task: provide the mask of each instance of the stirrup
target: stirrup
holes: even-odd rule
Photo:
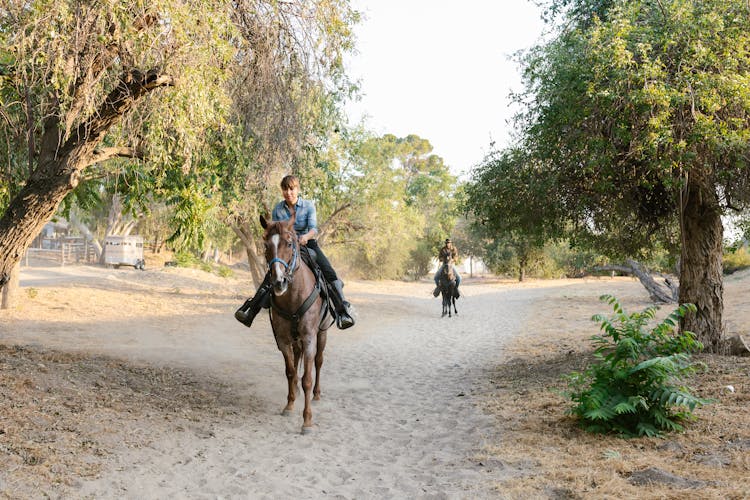
[[[236,320],[250,328],[255,317],[259,311],[251,311],[251,308],[244,309],[244,305],[234,312],[234,316]]]
[[[351,308],[351,305],[348,301],[344,301],[342,307],[340,311],[335,311],[336,323],[338,329],[343,330],[354,326],[355,322],[354,315]]]
[[[234,314],[235,318],[241,323],[248,327],[251,327],[253,321],[262,308],[268,308],[270,305],[270,286],[266,288],[262,287],[260,288],[254,297],[246,300],[241,307],[236,310]]]
[[[355,322],[353,318],[346,312],[336,313],[336,324],[338,329],[343,330],[354,326]]]

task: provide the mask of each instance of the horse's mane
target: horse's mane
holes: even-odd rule
[[[286,226],[286,221],[275,221],[273,222],[269,222],[267,227],[266,227],[263,235],[263,239],[267,239],[271,236],[275,234],[282,235],[282,227]]]
[[[449,281],[453,281],[456,279],[453,271],[453,267],[450,263],[450,260],[445,260],[443,263],[441,270],[442,275],[444,275],[448,280]]]

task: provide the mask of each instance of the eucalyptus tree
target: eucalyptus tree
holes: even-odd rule
[[[745,210],[750,202],[750,20],[746,0],[683,0],[629,1],[560,0],[550,3],[564,14],[556,37],[530,51],[524,60],[526,89],[519,97],[527,110],[518,118],[524,137],[522,145],[543,169],[542,175],[554,179],[555,185],[549,196],[563,209],[581,237],[595,242],[604,240],[611,251],[636,254],[659,243],[680,250],[680,303],[695,303],[697,311],[683,319],[683,328],[696,332],[707,348],[716,349],[721,341],[723,301],[722,266],[722,214],[729,210]]]
[[[360,128],[350,130],[343,127],[326,155],[311,173],[315,174],[310,185],[314,186],[313,196],[320,200],[322,212],[327,215],[321,227],[332,255],[346,257],[359,275],[372,278],[401,278],[407,275],[420,276],[427,272],[430,260],[437,252],[436,244],[448,234],[455,218],[454,205],[455,180],[439,156],[432,154],[432,147],[428,141],[415,135],[400,138],[390,134],[378,136]]]
[[[398,147],[395,136],[387,135],[382,137],[374,136],[369,132],[360,129],[351,131],[343,130],[337,145],[338,153],[321,166],[321,179],[329,179],[321,185],[335,195],[335,199],[330,199],[329,210],[337,206],[347,208],[338,212],[329,228],[328,246],[334,258],[345,258],[355,275],[370,278],[400,279],[407,274],[410,256],[421,236],[425,221],[424,215],[408,205],[405,200],[406,184],[399,164],[396,160]]]
[[[226,161],[222,177],[222,204],[225,209],[225,217],[245,247],[255,280],[262,278],[259,260],[259,236],[258,214],[267,213],[279,196],[278,183],[284,174],[294,173],[300,176],[307,198],[315,188],[316,167],[331,148],[331,143],[343,118],[341,104],[356,88],[347,78],[343,64],[343,56],[354,49],[353,27],[359,20],[359,14],[351,8],[349,0],[296,0],[264,3],[257,0],[240,0],[236,5],[234,18],[240,33],[235,71],[228,85],[233,104],[232,131],[221,138],[218,148],[224,148],[223,156]],[[325,192],[318,192],[316,198],[330,196]],[[321,211],[319,218],[324,223],[327,214]]]
[[[450,237],[458,215],[456,198],[457,180],[450,172],[448,167],[440,156],[433,153],[433,147],[429,141],[413,134],[401,138],[395,139],[400,170],[405,183],[405,204],[425,216],[425,224],[415,250],[411,252],[409,271],[415,277],[424,276],[429,270],[445,238]]]
[[[187,165],[207,123],[220,120],[227,103],[224,94],[225,71],[236,53],[231,41],[235,34],[230,18],[230,3],[215,1],[172,0],[79,2],[70,0],[36,0],[29,2],[3,0],[0,10],[0,136],[8,158],[3,191],[8,204],[0,207],[0,287],[5,283],[31,241],[54,214],[62,200],[84,179],[91,167],[117,157],[146,158],[156,166],[179,155]]]

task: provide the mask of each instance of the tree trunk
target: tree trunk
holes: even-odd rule
[[[637,262],[631,259],[626,259],[627,265],[632,269],[632,273],[636,276],[649,293],[651,300],[658,303],[671,303],[676,301],[676,299],[672,294],[671,289],[668,284],[666,289],[654,280],[650,273]]]
[[[526,270],[527,264],[527,260],[525,259],[519,259],[519,264],[518,281],[522,283],[525,279]]]
[[[255,288],[258,288],[264,279],[265,274],[261,265],[258,257],[254,238],[250,230],[238,224],[231,224],[232,229],[242,242],[248,258],[249,267]]]
[[[615,265],[595,266],[590,270],[595,272],[608,271],[612,271],[612,277],[614,277],[614,272],[618,272],[636,276],[644,287],[648,292],[651,300],[657,303],[674,303],[678,302],[679,294],[679,286],[673,282],[669,277],[665,277],[665,286],[660,285],[640,263],[631,259],[626,259],[626,265]]]
[[[679,303],[693,303],[697,308],[697,312],[684,318],[681,326],[685,330],[694,332],[707,350],[715,352],[719,349],[722,333],[723,295],[722,266],[722,248],[723,228],[717,195],[706,181],[690,177],[687,188],[687,199],[684,206],[683,216]]]
[[[80,169],[79,165],[85,162],[85,148],[78,148],[68,152],[62,151],[59,157],[34,173],[20,192],[12,201],[0,221],[0,289],[7,282],[15,265],[19,262],[32,241],[41,231],[45,223],[53,217],[60,203],[69,192],[77,185]]]
[[[16,304],[20,288],[20,260],[14,267],[11,272],[9,281],[2,289],[2,293],[0,293],[0,309],[9,309]]]
[[[138,99],[155,88],[173,84],[172,78],[152,70],[146,73],[133,69],[124,73],[120,82],[106,97],[97,111],[68,134],[63,134],[60,117],[54,113],[45,118],[42,136],[36,161],[36,167],[19,193],[11,202],[0,220],[0,290],[9,281],[12,270],[22,257],[29,245],[55,213],[59,205],[66,195],[77,186],[84,169],[93,162],[102,162],[116,156],[133,156],[128,148],[106,148],[96,151],[104,136],[123,115],[129,112]]]
[[[102,257],[103,249],[100,243],[93,234],[86,224],[83,223],[78,217],[78,216],[71,211],[69,223],[74,227],[84,236],[87,241],[90,241],[95,253],[98,263]]]

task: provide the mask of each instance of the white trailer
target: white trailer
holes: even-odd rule
[[[105,255],[104,262],[107,267],[113,266],[116,268],[122,265],[133,266],[134,268],[143,270],[145,266],[143,240],[142,236],[133,235],[131,236],[109,236],[105,238]]]

